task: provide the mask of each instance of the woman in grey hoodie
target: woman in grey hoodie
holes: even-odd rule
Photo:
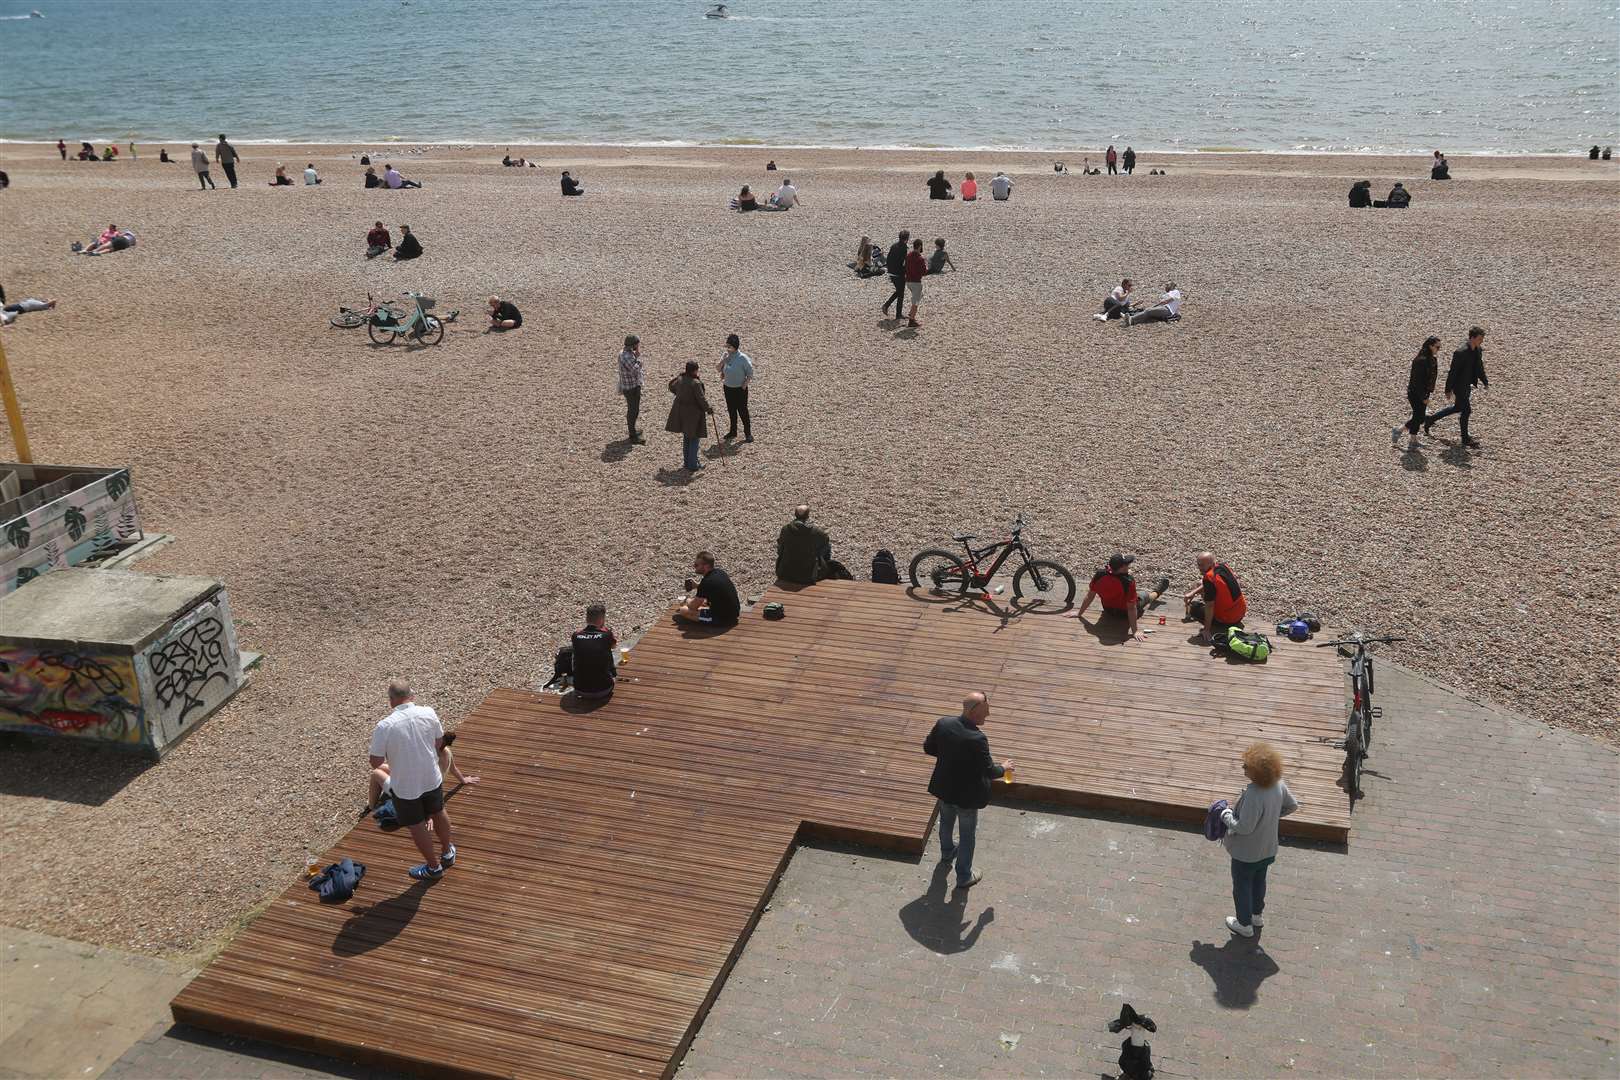
[[[1268,743],[1256,742],[1243,753],[1243,771],[1250,781],[1234,807],[1225,809],[1221,816],[1228,830],[1223,843],[1230,857],[1236,915],[1224,919],[1230,931],[1242,937],[1251,937],[1263,923],[1267,870],[1277,855],[1279,820],[1297,809],[1299,805],[1282,779],[1283,765],[1279,752]]]

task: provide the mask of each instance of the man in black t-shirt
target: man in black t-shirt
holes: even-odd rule
[[[488,303],[492,329],[511,330],[522,326],[522,315],[516,305],[497,296],[493,295],[488,298]]]
[[[589,605],[586,612],[587,626],[572,635],[574,688],[577,696],[585,698],[605,698],[612,694],[616,677],[614,658],[616,638],[612,630],[605,625],[606,610],[604,605],[598,603]]]
[[[715,557],[710,551],[700,551],[695,558],[694,569],[701,577],[692,594],[684,605],[675,611],[675,617],[680,620],[719,627],[728,627],[737,624],[741,607],[738,594],[729,576],[715,565]],[[693,583],[688,581],[688,588],[694,588]]]

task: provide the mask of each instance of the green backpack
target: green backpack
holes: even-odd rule
[[[1225,643],[1226,650],[1244,660],[1261,664],[1268,659],[1271,649],[1271,643],[1268,637],[1262,634],[1244,631],[1236,627],[1230,627],[1227,632]]]

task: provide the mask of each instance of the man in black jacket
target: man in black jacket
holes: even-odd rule
[[[1470,329],[1466,346],[1454,352],[1445,383],[1445,394],[1450,405],[1426,419],[1423,425],[1424,434],[1428,436],[1436,422],[1455,413],[1459,418],[1463,446],[1477,448],[1481,444],[1469,435],[1469,418],[1471,414],[1471,394],[1475,386],[1489,387],[1482,352],[1485,330],[1477,325]]]
[[[1001,778],[1012,769],[1011,759],[997,765],[991,757],[986,737],[979,729],[989,715],[988,699],[982,692],[972,692],[964,699],[961,715],[940,718],[923,743],[924,752],[937,759],[927,790],[939,799],[939,831],[942,861],[955,859],[957,888],[967,889],[982,880],[982,873],[973,867],[978,811],[989,803],[991,780]]]
[[[902,230],[896,243],[888,250],[886,258],[886,269],[894,288],[894,294],[883,304],[883,310],[886,314],[891,304],[895,305],[895,317],[899,318],[903,312],[905,288],[905,263],[909,247],[910,235],[908,230]]]
[[[617,642],[615,634],[605,623],[606,612],[605,605],[596,603],[587,606],[585,627],[572,635],[574,691],[579,698],[598,699],[611,697],[616,679],[614,652]]]

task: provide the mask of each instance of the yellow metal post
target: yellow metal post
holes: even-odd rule
[[[22,463],[32,463],[31,452],[20,407],[10,375],[9,367],[3,344],[0,344],[0,398],[3,402],[8,423],[18,454],[18,460]]]

